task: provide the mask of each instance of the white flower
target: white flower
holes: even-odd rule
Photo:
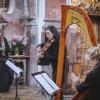
[[[26,36],[17,35],[13,35],[12,39],[9,41],[10,48],[12,48],[14,46],[20,46],[18,45],[26,46],[28,42],[28,37]]]

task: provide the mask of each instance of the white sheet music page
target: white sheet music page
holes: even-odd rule
[[[8,65],[13,71],[19,75],[22,71],[23,73],[23,70],[19,67],[18,67],[13,63],[9,60],[6,61],[6,65]]]
[[[48,82],[51,86],[51,88],[52,86],[55,91],[56,91],[60,89],[51,79],[46,73],[42,73],[43,76]]]
[[[33,76],[36,78],[36,79],[42,86],[46,91],[48,94],[51,94],[55,92],[55,91],[50,85],[49,83],[48,85],[48,83],[43,77],[41,74]]]

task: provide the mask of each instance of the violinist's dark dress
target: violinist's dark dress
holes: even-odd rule
[[[10,86],[12,78],[11,77],[9,72],[9,68],[6,64],[5,61],[8,57],[9,46],[7,41],[6,38],[3,37],[4,41],[4,44],[5,50],[1,51],[3,50],[0,50],[0,92],[5,92],[9,91]],[[0,42],[0,48],[2,48],[2,44]]]

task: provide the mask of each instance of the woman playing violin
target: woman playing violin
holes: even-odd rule
[[[38,57],[42,59],[42,57],[44,61],[42,62],[45,63],[40,65],[44,65],[48,64],[46,65],[51,64],[52,66],[53,71],[52,74],[53,80],[56,81],[56,76],[57,66],[58,56],[59,42],[59,33],[57,29],[53,26],[48,26],[45,30],[45,42],[43,44],[39,44],[37,47],[37,49],[40,53],[39,52]],[[42,50],[42,55],[41,53]]]

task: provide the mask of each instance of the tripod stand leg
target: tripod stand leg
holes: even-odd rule
[[[20,98],[18,97],[16,98],[14,99],[16,100],[20,100]]]
[[[53,96],[49,95],[47,95],[47,100],[53,100]]]
[[[18,84],[17,73],[16,75],[16,93],[15,100],[20,100],[20,97],[18,95]]]

